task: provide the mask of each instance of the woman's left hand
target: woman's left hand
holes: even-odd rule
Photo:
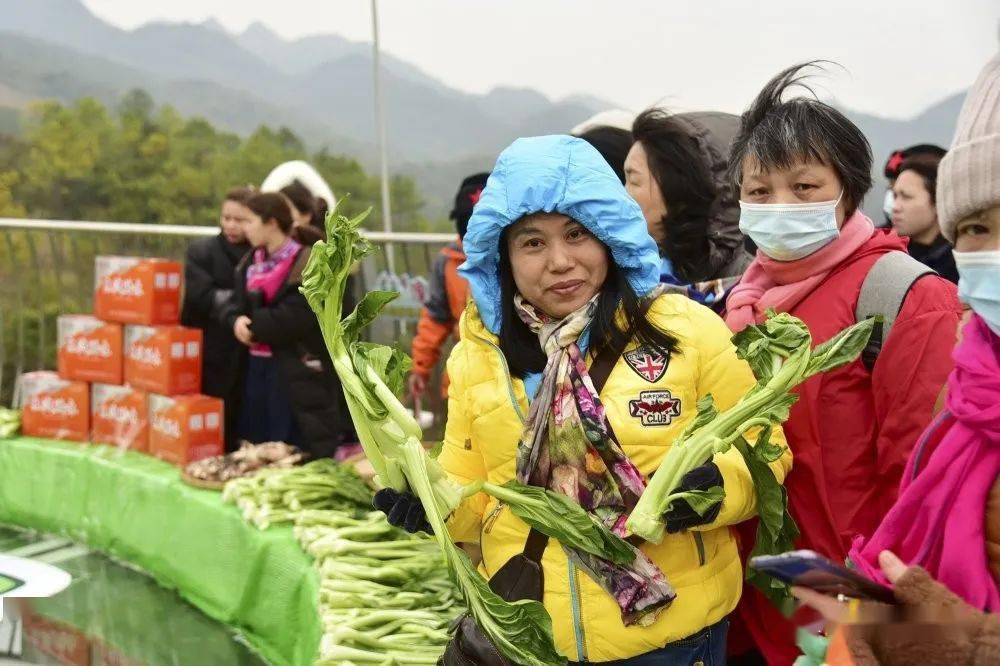
[[[720,501],[707,509],[704,514],[700,514],[693,509],[689,503],[682,499],[674,500],[670,509],[664,515],[665,526],[668,533],[675,533],[694,527],[711,523],[717,518],[721,510],[722,502]],[[724,487],[724,481],[721,471],[717,465],[710,460],[704,464],[691,470],[682,479],[677,491],[705,491],[715,487]]]
[[[849,614],[849,605],[833,597],[807,588],[795,586],[791,588],[792,594],[804,604],[818,611],[828,622],[841,623],[847,619]],[[910,568],[891,551],[883,551],[879,556],[880,567],[888,580],[894,585],[905,575]]]

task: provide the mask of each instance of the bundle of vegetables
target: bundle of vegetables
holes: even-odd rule
[[[351,266],[373,251],[372,245],[360,234],[359,227],[369,211],[350,220],[334,211],[327,216],[327,241],[314,244],[303,278],[301,290],[316,313],[332,363],[341,380],[354,425],[380,486],[412,491],[420,500],[450,573],[460,589],[469,612],[503,655],[515,663],[531,665],[566,663],[553,646],[551,620],[540,602],[531,601],[507,602],[492,591],[465,554],[450,541],[445,521],[464,498],[482,491],[499,499],[524,521],[562,544],[620,563],[630,563],[635,557],[634,550],[565,496],[511,482],[502,486],[480,481],[464,488],[450,480],[436,459],[421,447],[421,430],[411,414],[397,398],[411,362],[399,349],[359,341],[359,335],[398,294],[394,292],[368,292],[352,313],[341,321],[344,288]]]
[[[390,526],[380,511],[353,516],[343,512],[305,510],[296,517],[295,534],[305,550],[314,557],[320,573],[320,613],[324,628],[319,660],[320,664],[367,663],[436,664],[448,640],[448,625],[462,610],[460,598],[440,557],[437,543],[425,536],[415,536]]]
[[[371,492],[361,478],[348,466],[339,464],[330,459],[319,459],[299,467],[285,468],[263,468],[252,476],[233,480],[227,483],[223,491],[223,499],[236,504],[243,513],[244,519],[261,529],[265,529],[272,524],[293,521],[300,512],[306,509],[337,509],[346,511],[371,510]]]
[[[627,521],[627,530],[649,542],[660,543],[664,530],[663,515],[677,499],[683,498],[697,511],[703,513],[725,496],[721,487],[702,491],[678,492],[681,480],[690,471],[733,446],[742,454],[754,483],[760,520],[753,554],[775,554],[792,549],[798,530],[787,510],[787,494],[769,466],[783,454],[784,448],[770,442],[771,428],[784,422],[797,398],[792,389],[809,378],[855,360],[867,344],[876,320],[868,319],[847,328],[826,342],[813,348],[810,334],[804,323],[793,316],[770,311],[764,323],[751,326],[733,337],[738,356],[749,363],[758,381],[734,406],[720,413],[716,409],[710,395],[699,401],[697,416],[673,443]],[[778,603],[787,596],[787,586],[753,569],[748,569],[748,578]],[[749,431],[755,431],[755,445],[748,444]]]
[[[0,438],[8,438],[13,437],[19,433],[21,425],[21,411],[16,409],[12,409],[0,407]]]

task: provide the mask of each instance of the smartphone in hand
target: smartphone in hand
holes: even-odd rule
[[[888,604],[895,604],[896,600],[891,589],[873,581],[810,550],[797,550],[774,556],[760,556],[750,559],[750,566],[791,585],[803,587],[831,596],[841,595],[852,598],[870,600]]]

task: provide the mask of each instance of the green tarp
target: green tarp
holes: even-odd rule
[[[317,613],[318,579],[309,558],[301,549],[287,526],[260,531],[246,524],[233,506],[223,504],[218,492],[195,489],[180,481],[178,469],[144,455],[111,448],[31,438],[0,440],[0,522],[62,534],[133,564],[213,618],[236,628],[271,664],[296,666],[311,664],[317,654],[322,627]]]

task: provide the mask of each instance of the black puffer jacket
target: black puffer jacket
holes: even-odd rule
[[[344,400],[340,383],[333,370],[316,317],[299,289],[310,252],[309,247],[302,247],[287,277],[270,303],[263,306],[251,302],[246,290],[246,273],[251,261],[251,252],[237,266],[234,292],[221,315],[223,323],[231,330],[237,318],[245,314],[251,318],[251,330],[255,340],[270,346],[306,448],[313,457],[331,456],[342,442],[351,437],[353,430]]]
[[[753,258],[744,248],[744,236],[739,228],[740,211],[737,193],[726,177],[729,149],[739,127],[739,116],[721,112],[690,112],[671,117],[686,128],[696,143],[718,193],[708,213],[708,257],[698,274],[684,277],[691,283],[741,276]]]

